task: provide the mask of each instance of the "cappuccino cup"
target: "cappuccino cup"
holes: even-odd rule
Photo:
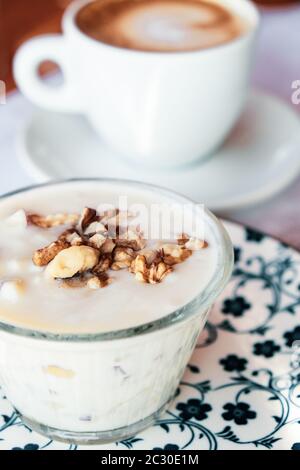
[[[168,167],[183,165],[208,157],[220,146],[236,122],[243,108],[247,93],[255,40],[259,17],[256,7],[247,0],[99,0],[91,1],[80,0],[71,4],[63,16],[63,35],[52,34],[38,37],[30,40],[20,47],[14,59],[14,74],[19,89],[34,103],[49,110],[66,113],[78,113],[85,116],[102,139],[109,147],[123,156],[149,166]],[[41,79],[38,73],[39,64],[47,60],[55,62],[63,73],[63,83],[58,87],[53,87]]]

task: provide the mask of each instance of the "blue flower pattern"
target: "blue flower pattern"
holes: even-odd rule
[[[300,347],[294,348],[300,338],[300,255],[281,243],[251,229],[244,229],[233,224],[226,224],[235,243],[235,265],[232,279],[225,291],[215,305],[205,329],[198,340],[196,349],[177,392],[173,405],[151,428],[131,438],[113,444],[93,447],[100,449],[152,449],[156,451],[178,451],[182,449],[277,449],[300,450]],[[48,449],[76,450],[82,447],[52,441],[32,431],[21,422],[18,414],[11,406],[0,390],[0,449],[24,450],[29,451]]]

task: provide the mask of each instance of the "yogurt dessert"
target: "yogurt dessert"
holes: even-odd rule
[[[126,437],[148,426],[166,407],[172,399],[213,301],[224,287],[231,273],[232,247],[227,235],[221,225],[210,213],[180,196],[157,187],[131,182],[104,179],[71,181],[34,187],[3,197],[0,202],[0,382],[7,396],[29,426],[54,438],[83,443],[102,442]]]

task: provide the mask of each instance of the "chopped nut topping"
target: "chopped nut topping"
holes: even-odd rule
[[[100,213],[99,217],[102,224],[107,225],[108,221],[112,219],[112,218],[117,216],[119,212],[119,209],[111,209]]]
[[[58,239],[60,241],[66,241],[69,245],[74,246],[78,246],[84,244],[84,242],[83,238],[79,235],[77,231],[73,229],[68,229],[70,230],[67,230],[60,235]]]
[[[59,252],[58,254],[48,265],[46,269],[46,276],[53,278],[59,278],[64,279],[73,277],[75,274],[84,272],[89,270],[93,268],[98,262],[99,256],[99,252],[91,247],[86,246],[82,245],[83,246],[75,246],[67,248]]]
[[[184,261],[190,256],[191,256],[192,252],[193,251],[189,250],[184,246],[173,244],[165,244],[161,246],[161,248],[162,256],[165,263],[170,266],[180,263]]]
[[[107,239],[103,234],[99,233],[95,233],[88,241],[89,245],[93,247],[93,248],[100,249],[104,244],[107,240]]]
[[[113,252],[113,262],[111,266],[111,269],[116,270],[124,269],[125,268],[129,268],[131,265],[132,260],[134,259],[136,255],[135,256],[134,250],[128,247],[116,247]]]
[[[182,233],[177,239],[177,240],[178,245],[185,245],[190,239],[189,235],[185,234],[187,233]]]
[[[87,286],[91,289],[97,289],[106,287],[111,281],[111,279],[104,273],[102,273],[102,274],[98,276],[94,276],[90,278],[87,282]]]
[[[88,227],[84,230],[84,234],[87,235],[91,235],[99,233],[104,233],[107,231],[105,225],[104,226],[101,222],[95,221],[93,222],[87,226]]]
[[[142,273],[146,272],[147,268],[147,263],[146,258],[144,255],[138,254],[134,260],[132,262],[130,267],[130,271],[135,274],[139,272]]]
[[[146,283],[155,284],[161,282],[166,275],[173,271],[172,267],[168,266],[161,260],[156,261],[154,260],[150,265],[147,265],[146,257],[139,254],[131,264],[130,271],[134,273],[136,280]]]
[[[168,266],[163,262],[162,261],[157,264],[158,265],[152,264],[149,270],[149,275],[148,279],[149,283],[154,284],[161,282],[167,274],[171,273],[174,269],[170,266]]]
[[[92,272],[97,275],[101,274],[107,271],[110,267],[112,263],[112,256],[109,254],[104,254],[100,256],[100,258],[98,264],[94,267]]]
[[[129,211],[121,211],[118,209],[113,209],[101,213],[100,216],[100,220],[102,224],[112,227],[122,226],[123,225],[128,226],[128,221],[136,217],[136,214],[133,213]]]
[[[101,253],[108,254],[112,253],[112,252],[116,246],[113,240],[109,238],[107,238],[101,247]]]
[[[146,246],[146,240],[143,238],[142,233],[133,230],[133,229],[129,229],[122,233],[115,241],[115,243],[119,246],[131,248],[136,251],[138,251],[142,249]]]
[[[75,214],[60,214],[45,216],[34,214],[27,215],[28,222],[43,228],[47,228],[70,223],[70,228],[61,233],[57,240],[47,246],[36,251],[33,255],[33,261],[36,266],[46,266],[45,276],[58,280],[60,286],[65,288],[88,287],[93,290],[107,286],[112,281],[108,274],[109,270],[115,271],[125,269],[134,274],[137,281],[152,284],[160,283],[167,275],[173,271],[173,266],[184,261],[192,254],[192,250],[196,250],[208,246],[207,242],[190,237],[184,233],[179,236],[176,243],[161,243],[157,249],[146,248],[146,242],[139,226],[121,225],[130,218],[136,217],[136,214],[115,209],[104,212],[100,214],[94,209],[85,206],[80,217]],[[114,225],[114,231],[109,228],[109,224]]]
[[[139,271],[135,273],[135,279],[140,282],[145,283],[149,282],[148,281],[148,278],[147,273],[143,273]]]
[[[59,280],[59,286],[63,288],[73,288],[71,289],[77,288],[81,288],[86,287],[88,279],[84,276],[82,275],[76,275],[70,278],[62,279]]]
[[[192,238],[187,242],[185,243],[185,247],[188,249],[193,251],[197,251],[208,247],[208,245],[207,241],[198,239],[196,238]]]
[[[89,225],[97,219],[97,213],[95,209],[90,209],[92,208],[85,207],[83,210],[78,223],[79,229],[83,232],[86,230]]]
[[[144,256],[146,260],[146,262],[148,266],[152,263],[159,258],[161,259],[160,252],[156,250],[144,249],[138,253]]]
[[[79,218],[79,214],[71,214],[59,213],[61,214],[56,214],[45,216],[37,214],[27,214],[27,219],[28,223],[45,229],[62,225],[68,225],[66,224],[75,225]]]
[[[43,248],[36,250],[33,255],[33,263],[37,266],[45,266],[50,262],[63,250],[69,247],[70,245],[67,241],[63,240],[58,240],[54,242],[53,242],[49,245]]]
[[[95,276],[91,278],[87,281],[87,286],[91,289],[97,289],[101,288],[101,282],[99,278]]]

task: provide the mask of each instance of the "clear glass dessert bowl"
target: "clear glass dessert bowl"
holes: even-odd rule
[[[203,328],[210,308],[229,280],[232,271],[233,257],[232,244],[223,226],[208,210],[204,209],[205,218],[214,239],[216,258],[214,272],[206,286],[188,303],[160,318],[134,327],[110,331],[87,333],[57,333],[26,328],[0,321],[0,383],[7,397],[20,414],[23,421],[31,428],[54,439],[83,444],[100,443],[122,439],[138,432],[152,424],[168,406],[174,395],[196,343],[199,334]],[[68,180],[62,183],[67,185],[74,182],[124,184],[129,185],[141,191],[149,189],[180,203],[197,205],[185,197],[158,187],[135,182],[92,178],[81,180]],[[53,186],[59,182],[27,188],[2,196],[0,203],[18,195],[22,195],[41,187]]]

